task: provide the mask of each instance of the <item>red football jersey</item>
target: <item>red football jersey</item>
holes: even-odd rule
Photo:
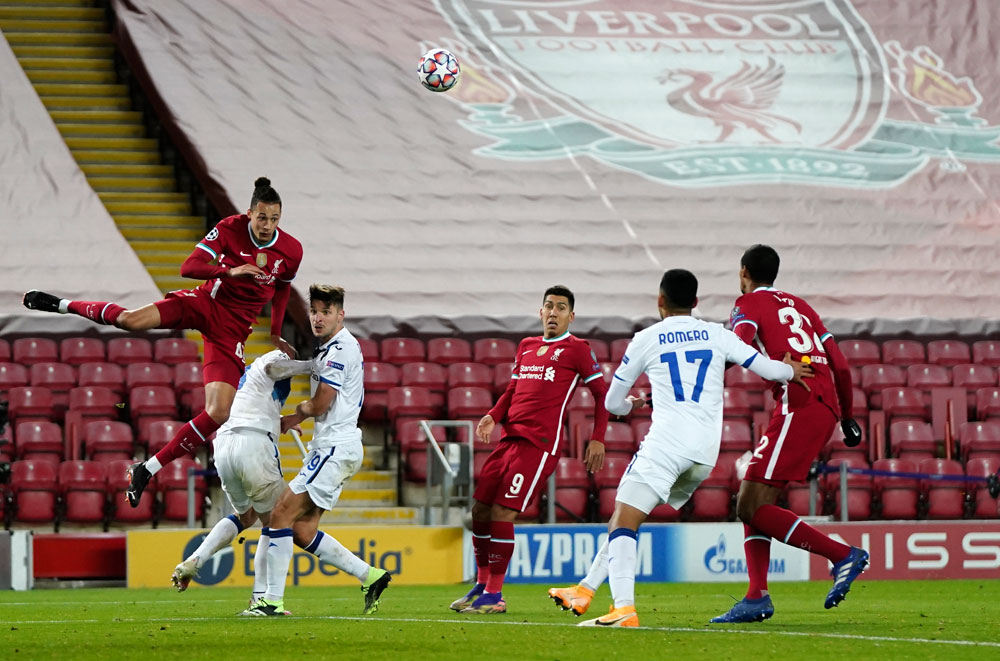
[[[564,435],[563,428],[572,394],[580,382],[587,383],[603,377],[599,364],[587,341],[567,333],[557,338],[530,337],[522,340],[518,347],[511,376],[513,390],[506,413],[502,409],[506,403],[506,393],[490,413],[497,422],[503,422],[504,435],[523,438],[552,454],[557,454]],[[603,409],[602,401],[595,404]]]
[[[252,324],[263,308],[273,297],[277,281],[289,282],[295,277],[303,255],[302,246],[298,240],[276,228],[274,237],[266,244],[260,245],[252,234],[249,216],[237,215],[221,219],[197,246],[217,259],[220,266],[231,268],[245,264],[254,264],[269,274],[262,276],[208,280],[197,288],[207,291],[237,317]]]
[[[832,373],[823,343],[833,336],[826,329],[818,314],[800,297],[769,287],[762,287],[737,299],[731,314],[731,327],[735,333],[752,345],[754,337],[761,352],[775,360],[782,360],[786,352],[790,352],[793,359],[799,360],[808,354],[815,376],[806,380],[810,388],[810,392],[795,383],[787,386],[787,403],[784,399],[785,386],[777,383],[772,386],[776,401],[785,403],[793,409],[815,400],[823,401],[839,416],[840,407]]]

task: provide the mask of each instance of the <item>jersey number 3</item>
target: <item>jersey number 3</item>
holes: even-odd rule
[[[687,363],[699,363],[695,386],[691,394],[691,400],[696,403],[700,401],[706,375],[713,356],[712,350],[694,350],[685,352],[684,356]],[[669,368],[676,401],[685,401],[685,397],[678,359],[676,352],[669,352],[660,355],[660,363],[667,363]]]
[[[807,354],[813,351],[814,345],[820,352],[825,353],[819,340],[812,328],[810,320],[793,307],[785,307],[778,310],[779,320],[783,325],[787,325],[794,336],[788,339],[789,345],[793,350],[801,354]]]

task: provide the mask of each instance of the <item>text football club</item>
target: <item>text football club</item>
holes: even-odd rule
[[[626,5],[608,0],[434,0],[456,35],[437,40],[462,59],[466,80],[446,97],[469,114],[462,127],[490,141],[475,152],[485,157],[507,160],[552,160],[580,156],[669,185],[692,187],[786,182],[853,188],[887,188],[899,185],[933,161],[947,171],[962,171],[966,162],[1000,162],[1000,129],[978,116],[983,100],[973,80],[950,71],[948,61],[927,45],[890,40],[880,44],[866,17],[848,0],[797,0],[779,3],[769,0],[636,0]]]

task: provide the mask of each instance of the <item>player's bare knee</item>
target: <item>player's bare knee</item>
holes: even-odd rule
[[[475,501],[471,509],[472,518],[476,521],[491,521],[491,505],[476,501]]]
[[[502,506],[498,504],[494,504],[490,511],[490,518],[494,521],[498,521],[513,522],[516,518],[518,511]]]
[[[230,412],[230,408],[219,404],[215,402],[208,402],[205,410],[208,414],[217,424],[222,425],[229,419]]]
[[[257,521],[258,515],[253,509],[250,509],[243,513],[244,514],[239,515],[239,519],[241,526],[245,529],[250,527]]]

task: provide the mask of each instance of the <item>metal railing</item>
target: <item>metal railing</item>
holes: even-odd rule
[[[418,423],[427,440],[427,467],[425,481],[426,504],[424,510],[424,525],[432,525],[432,478],[434,461],[442,472],[440,484],[441,488],[441,524],[447,523],[448,511],[452,501],[451,490],[461,477],[461,482],[468,484],[467,502],[466,507],[471,509],[474,486],[473,468],[475,435],[473,423],[469,421],[439,420],[422,420]],[[467,432],[468,454],[467,465],[461,466],[461,453],[455,466],[445,454],[432,431],[432,427],[447,428],[465,428]]]

